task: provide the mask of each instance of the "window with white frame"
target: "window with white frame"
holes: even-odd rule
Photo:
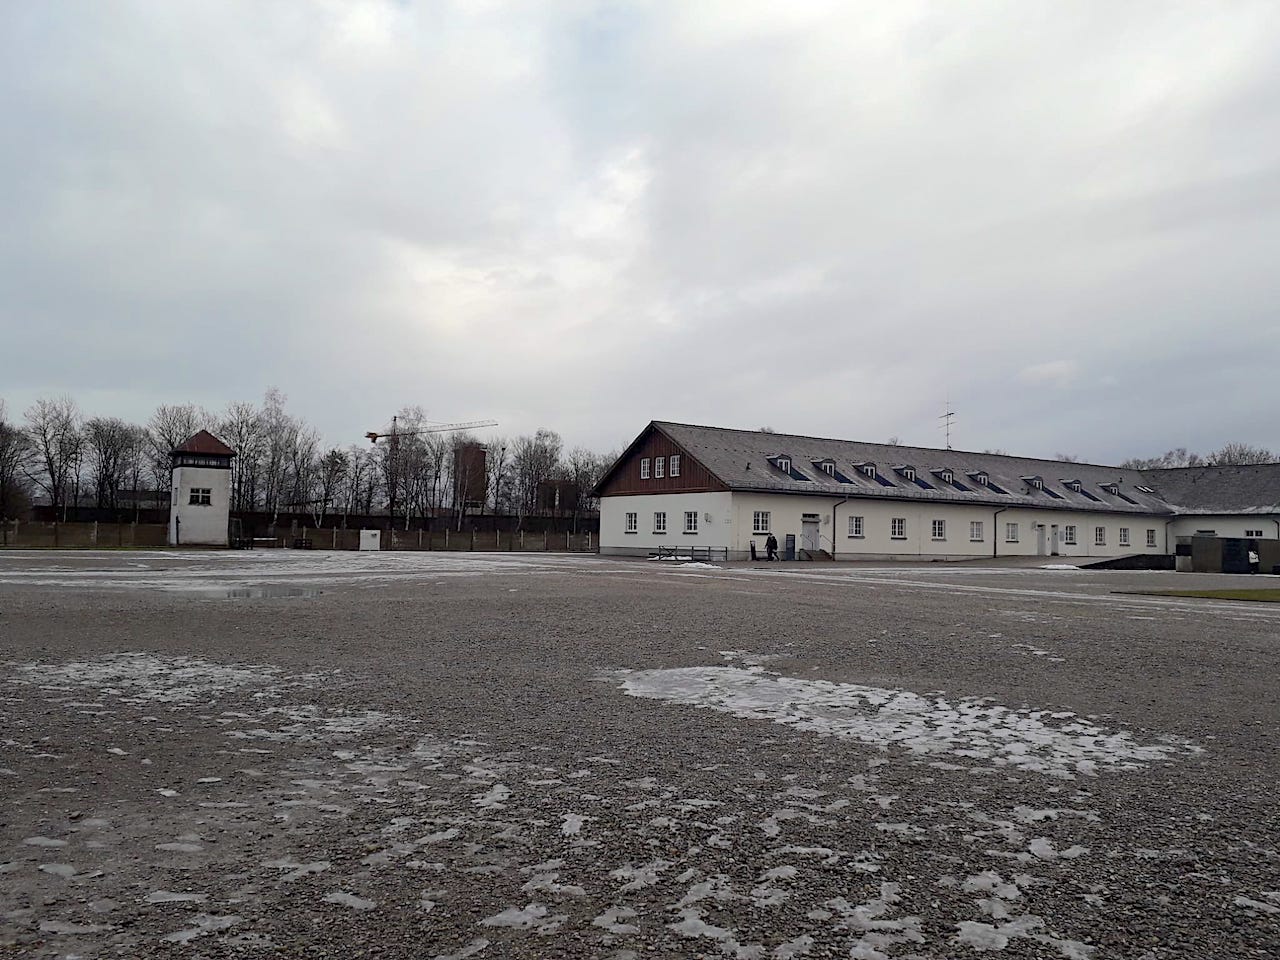
[[[1017,522],[1006,522],[1006,542],[1013,543],[1019,542],[1019,526]]]
[[[202,488],[192,487],[190,490],[190,496],[189,503],[192,505],[211,505],[211,488]]]
[[[864,538],[864,516],[850,516],[848,519],[848,537],[853,538]]]
[[[1119,530],[1119,546],[1130,546],[1130,528],[1122,527]]]
[[[971,542],[980,542],[984,540],[984,525],[982,521],[971,521],[970,526],[970,538]]]
[[[669,476],[673,478],[680,476],[680,461],[681,459],[679,455],[671,455],[669,458]]]
[[[1149,547],[1153,547],[1157,546],[1157,531],[1153,528],[1148,528],[1146,532],[1146,545]]]
[[[627,512],[625,515],[625,532],[629,534],[634,534],[638,532],[638,512]]]
[[[935,518],[932,522],[932,539],[936,541],[941,541],[946,539],[946,524],[945,520]]]
[[[906,539],[906,522],[905,518],[891,518],[891,539]]]
[[[1259,530],[1247,530],[1243,533],[1246,538],[1262,538],[1263,534],[1263,530],[1257,529]]]
[[[946,469],[940,472],[940,477],[945,483],[952,484],[954,483],[954,472],[948,469]]]
[[[650,458],[641,458],[640,463],[640,480],[649,479],[650,475]]]
[[[901,468],[901,474],[907,481],[915,481],[915,468],[908,466]]]
[[[791,470],[792,463],[790,457],[779,457],[776,461],[777,468],[782,471],[789,474]]]
[[[1067,545],[1077,545],[1077,525],[1065,525],[1063,529],[1063,543]]]
[[[656,457],[654,460],[654,479],[665,477],[665,457]]]
[[[1100,546],[1104,546],[1106,543],[1106,530],[1105,526],[1097,526],[1095,529],[1095,545]]]
[[[985,473],[979,473],[971,476],[980,485],[985,486],[989,486],[989,476]]]
[[[872,479],[876,479],[877,473],[875,465],[869,463],[864,465],[859,469],[868,477]]]
[[[684,511],[684,534],[696,534],[698,531],[698,511]]]
[[[667,530],[666,512],[655,512],[653,520],[654,534],[665,534]]]
[[[824,461],[820,463],[821,470],[834,478],[835,472],[835,464],[830,461]]]
[[[758,534],[766,534],[770,532],[771,515],[770,511],[753,511],[753,533]]]

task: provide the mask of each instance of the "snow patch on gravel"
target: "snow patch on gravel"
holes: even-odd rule
[[[909,691],[764,674],[761,670],[721,666],[619,671],[612,676],[628,695],[714,710],[745,719],[767,720],[826,736],[857,740],[867,744],[900,746],[917,755],[946,754],[1068,779],[1105,770],[1132,770],[1201,751],[1185,741],[1168,738],[1156,743],[1141,743],[1128,731],[1111,731],[1079,719],[1056,724],[1048,711],[1015,710],[978,698],[949,699],[923,696]]]

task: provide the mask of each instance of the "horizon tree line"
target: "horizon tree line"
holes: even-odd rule
[[[406,406],[399,411],[397,443],[325,445],[318,430],[287,410],[284,393],[271,387],[259,403],[237,400],[218,413],[192,404],[161,404],[144,425],[109,416],[86,417],[71,396],[40,398],[24,412],[21,424],[10,418],[0,400],[0,520],[16,519],[38,495],[48,502],[55,517],[65,520],[74,507],[90,505],[120,513],[162,506],[171,481],[170,451],[203,428],[237,451],[232,463],[231,511],[269,513],[273,522],[282,514],[307,515],[316,526],[342,522],[350,515],[385,515],[395,503],[394,525],[407,529],[445,516],[460,529],[469,511],[516,517],[518,530],[526,517],[546,511],[540,496],[550,483],[576,484],[581,495],[565,505],[562,514],[575,522],[593,506],[586,496],[617,455],[576,447],[566,452],[558,432],[543,428],[530,435],[479,440],[472,434],[419,432],[430,425],[421,406]],[[483,477],[477,456],[458,456],[460,449],[483,448]]]

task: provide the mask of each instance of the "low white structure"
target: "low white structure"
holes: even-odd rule
[[[601,500],[601,553],[645,555],[662,546],[723,546],[734,560],[749,557],[752,545],[763,556],[766,537],[773,533],[783,550],[790,534],[797,550],[842,559],[955,559],[1014,556],[1095,558],[1174,553],[1177,536],[1213,530],[1216,535],[1276,539],[1280,534],[1280,465],[1142,471],[1106,466],[655,422],[647,427],[605,475],[595,491]]]
[[[236,452],[207,431],[201,430],[171,452],[172,473],[171,500],[168,541],[172,546],[228,546],[231,487],[231,462]]]
[[[381,550],[381,531],[374,529],[362,529],[359,534],[359,551],[377,551]]]

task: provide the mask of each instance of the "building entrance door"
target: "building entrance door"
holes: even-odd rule
[[[1043,524],[1035,524],[1036,536],[1037,556],[1044,556],[1047,554],[1046,543],[1046,526]]]
[[[1059,528],[1058,524],[1052,524],[1050,531],[1050,548],[1052,556],[1058,556],[1060,551]]]
[[[802,518],[802,536],[801,545],[802,549],[815,552],[819,550],[819,519],[817,515],[811,514],[805,514]]]

